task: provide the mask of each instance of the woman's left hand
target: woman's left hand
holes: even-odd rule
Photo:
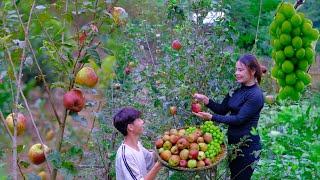
[[[193,114],[203,119],[204,120],[211,120],[212,118],[212,114],[211,114],[207,112],[197,112],[199,113],[192,112]]]

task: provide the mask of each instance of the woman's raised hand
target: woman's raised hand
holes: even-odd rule
[[[193,98],[197,100],[198,101],[203,102],[206,106],[209,102],[209,98],[206,96],[202,94],[196,93],[193,95]]]

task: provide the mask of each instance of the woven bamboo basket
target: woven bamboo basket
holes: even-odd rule
[[[202,171],[214,168],[215,167],[223,160],[227,157],[227,148],[225,144],[223,142],[221,145],[221,150],[215,157],[211,159],[212,163],[211,165],[197,168],[186,168],[177,166],[175,167],[169,165],[165,160],[161,159],[161,158],[158,152],[158,150],[155,145],[154,148],[156,155],[160,163],[161,163],[165,166],[171,169],[179,171],[187,171],[191,172]],[[187,127],[184,128],[185,130]],[[177,130],[181,129],[183,128],[178,128],[180,129]]]

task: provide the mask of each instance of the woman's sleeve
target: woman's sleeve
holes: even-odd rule
[[[224,115],[215,114],[212,116],[212,120],[217,122],[224,123],[230,125],[239,125],[243,123],[247,120],[249,120],[257,114],[262,109],[263,105],[263,97],[259,94],[254,93],[254,94],[250,96],[240,109],[238,114],[236,115],[228,115],[222,116]]]
[[[215,113],[218,114],[223,115],[227,114],[230,110],[228,104],[229,99],[230,97],[228,93],[223,100],[221,104],[215,102],[211,99],[209,99],[209,103],[206,106]]]

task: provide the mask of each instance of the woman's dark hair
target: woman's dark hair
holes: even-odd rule
[[[113,118],[113,124],[117,130],[123,134],[125,136],[128,134],[127,129],[128,124],[134,123],[133,122],[134,120],[140,118],[141,114],[142,113],[134,108],[130,107],[124,107],[116,113],[116,114]]]
[[[254,77],[256,78],[259,84],[260,84],[262,75],[264,72],[265,74],[267,70],[265,66],[261,66],[254,55],[250,54],[246,54],[241,57],[240,57],[239,61],[245,65],[250,71],[255,71]]]

